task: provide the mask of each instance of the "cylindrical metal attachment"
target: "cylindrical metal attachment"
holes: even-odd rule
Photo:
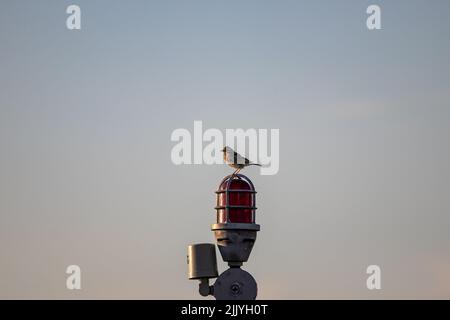
[[[188,266],[188,275],[189,279],[214,278],[218,276],[217,264],[215,246],[214,244],[204,243],[202,244],[195,244],[188,246],[188,254],[187,258]]]

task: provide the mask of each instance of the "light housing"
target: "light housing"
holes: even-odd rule
[[[256,239],[256,233],[260,230],[260,226],[255,223],[256,199],[256,191],[253,184],[249,178],[241,174],[235,174],[225,177],[221,182],[217,191],[217,205],[216,207],[217,223],[212,225],[212,231],[214,232],[218,247],[224,261],[228,262],[230,266],[238,266],[247,261],[249,257]]]

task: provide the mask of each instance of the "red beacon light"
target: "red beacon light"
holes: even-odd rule
[[[217,210],[217,223],[255,223],[255,211],[256,209],[255,204],[256,192],[253,183],[246,177],[242,175],[235,175],[233,176],[229,176],[223,179],[219,187],[219,190],[216,191],[217,197],[217,205],[215,209]]]
[[[200,280],[199,293],[203,296],[213,295],[218,300],[255,300],[257,295],[257,283],[251,274],[241,268],[242,264],[248,260],[255,242],[257,233],[260,229],[259,225],[255,223],[256,201],[256,191],[253,184],[248,177],[241,174],[232,174],[222,180],[216,193],[217,199],[216,205],[217,223],[213,224],[211,228],[215,236],[218,248],[224,261],[228,263],[229,269],[218,275],[215,245],[208,243],[191,244],[188,248],[188,278]],[[217,278],[213,285],[209,285],[210,278]]]
[[[220,252],[224,261],[228,262],[230,266],[241,266],[243,262],[247,261],[256,240],[256,233],[260,230],[260,226],[255,223],[256,199],[256,191],[253,184],[249,178],[241,174],[234,174],[226,177],[222,180],[217,191],[217,206],[215,207],[217,214],[217,223],[212,225]]]

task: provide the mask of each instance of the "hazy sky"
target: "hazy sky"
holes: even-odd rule
[[[417,1],[247,1],[33,1],[1,0],[0,13],[0,298],[90,298],[199,299],[197,282],[187,280],[186,254],[189,243],[215,241],[209,226],[215,221],[215,193],[220,180],[232,170],[225,166],[192,165],[174,166],[170,160],[172,130],[179,128],[193,129],[193,120],[202,120],[205,128],[280,128],[280,172],[273,176],[261,176],[254,167],[242,171],[251,178],[257,189],[257,222],[262,225],[250,261],[243,266],[257,279],[260,299],[339,298],[450,298],[450,149],[450,4],[449,0]],[[76,3],[82,8],[82,30],[70,32],[66,27],[66,6]],[[82,291],[67,291],[65,268],[72,263],[82,268]],[[377,263],[382,269],[382,291],[369,291],[366,287],[366,266]],[[369,31],[366,26],[366,8],[375,2],[382,10],[382,30]]]

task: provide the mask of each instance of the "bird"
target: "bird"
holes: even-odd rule
[[[246,158],[242,156],[231,148],[227,146],[226,146],[222,149],[224,162],[231,167],[235,169],[236,169],[232,175],[236,175],[239,171],[248,166],[253,165],[257,166],[261,166],[260,164],[251,162],[251,161]]]

